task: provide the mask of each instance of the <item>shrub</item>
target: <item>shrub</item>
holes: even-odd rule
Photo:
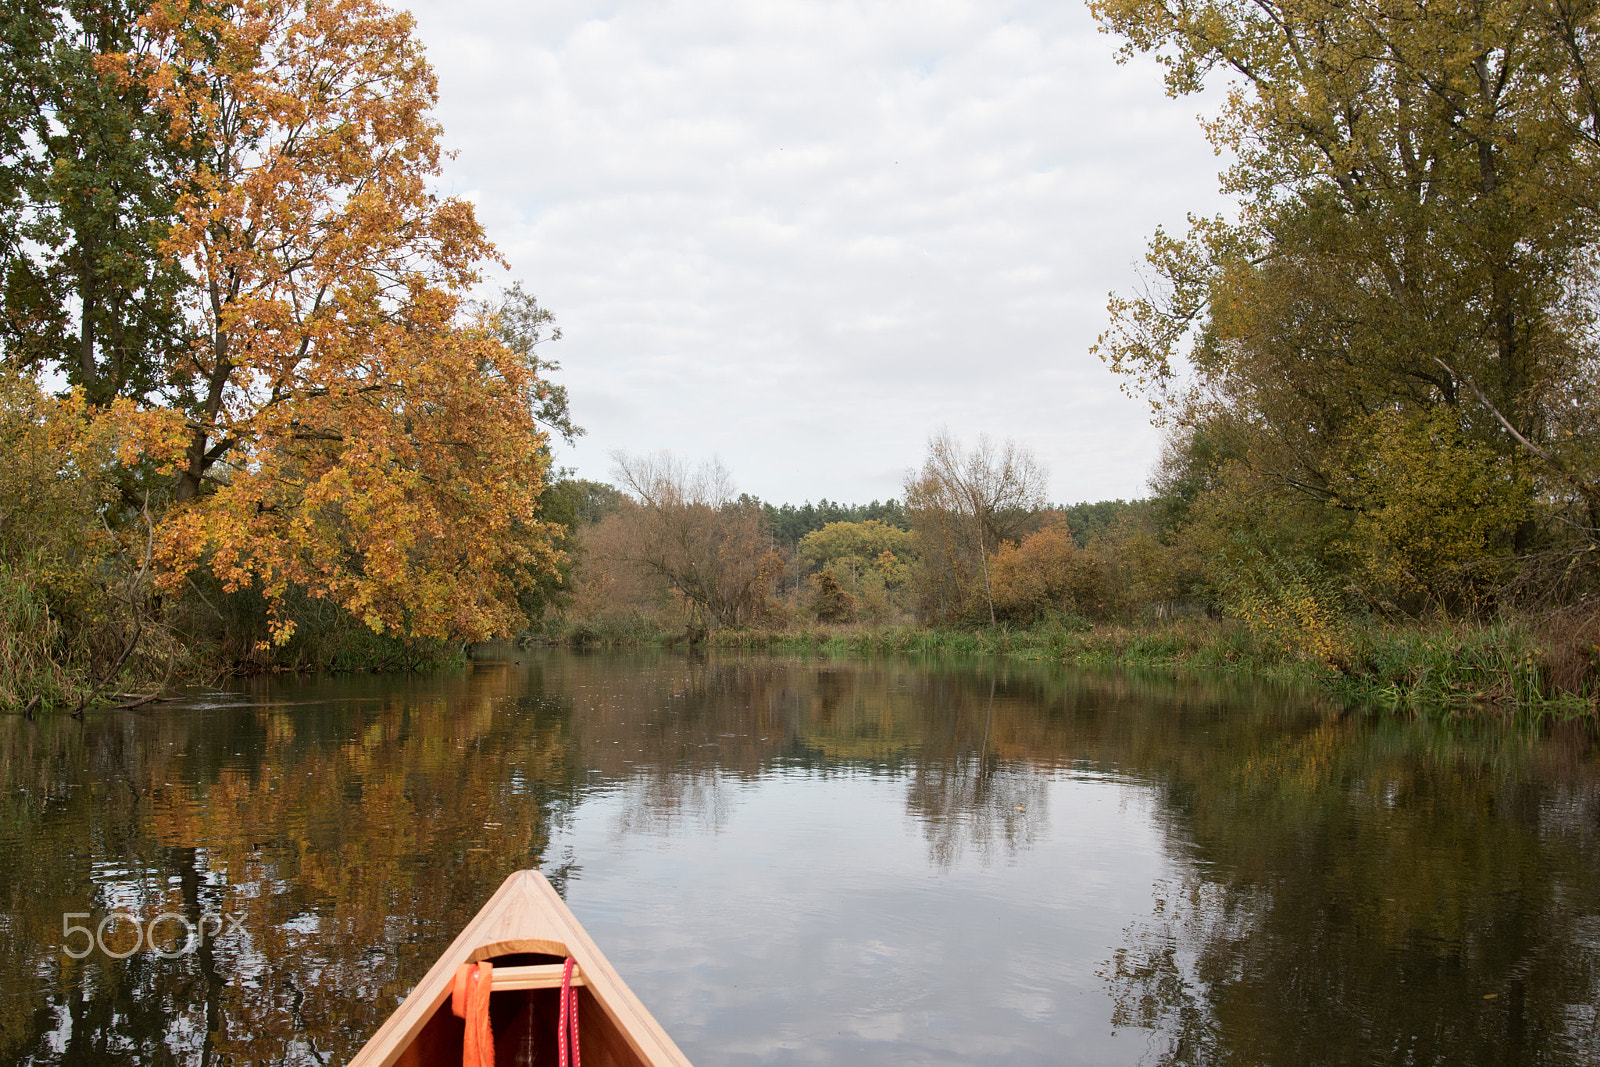
[[[1004,543],[991,561],[990,578],[996,616],[1026,625],[1054,615],[1078,615],[1101,619],[1115,612],[1117,600],[1105,564],[1095,553],[1079,547],[1065,521],[1052,521],[1017,544]]]
[[[853,621],[857,612],[856,598],[843,589],[832,570],[824,570],[812,576],[814,593],[809,606],[812,614],[820,622],[836,623]]]
[[[116,482],[120,463],[134,448],[140,415],[121,405],[108,410],[91,409],[77,393],[61,401],[45,396],[30,376],[0,371],[0,708],[81,704],[105,689],[160,672],[177,647],[158,624],[149,591],[148,517],[124,504]]]

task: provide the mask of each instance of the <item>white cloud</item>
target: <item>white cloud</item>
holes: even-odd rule
[[[588,436],[560,456],[587,477],[608,478],[611,448],[720,455],[742,488],[774,501],[898,496],[901,471],[917,463],[932,429],[1017,437],[1050,465],[1057,500],[1138,495],[1158,447],[1143,404],[1126,398],[1088,347],[1105,324],[1105,294],[1129,286],[1146,237],[1157,225],[1180,226],[1186,211],[1218,211],[1215,159],[1194,121],[1198,101],[1167,101],[1152,63],[1114,64],[1114,46],[1081,7],[1039,2],[651,2],[510,4],[499,0],[419,0],[411,5],[441,81],[440,117],[456,156],[447,166],[446,188],[471,192],[482,220],[519,277],[555,312],[566,337],[552,348]]]

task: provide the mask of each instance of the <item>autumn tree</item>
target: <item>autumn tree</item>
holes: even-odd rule
[[[517,628],[517,588],[554,563],[549,531],[534,512],[549,463],[535,415],[551,399],[530,348],[507,345],[510,318],[464,310],[462,298],[494,253],[467,204],[432,191],[440,160],[435,81],[408,16],[369,0],[243,0],[209,9],[163,0],[142,17],[135,47],[99,61],[126,91],[146,93],[188,156],[175,203],[176,220],[159,248],[187,277],[182,307],[191,341],[173,355],[165,371],[164,400],[188,439],[175,473],[174,508],[162,525],[162,553],[170,583],[204,564],[230,589],[258,588],[274,607],[273,634],[283,641],[295,626],[280,608],[291,587],[339,604],[372,628],[426,637],[474,638]]]
[[[802,538],[799,544],[800,557],[808,569],[815,571],[831,567],[837,570],[842,567],[854,573],[879,573],[886,584],[895,587],[904,584],[915,557],[914,537],[910,532],[877,520],[868,519],[862,522],[832,522]]]
[[[1162,0],[1099,0],[1092,7],[1104,26],[1162,60],[1172,94],[1194,92],[1214,73],[1232,80],[1228,101],[1207,132],[1234,160],[1223,187],[1240,201],[1237,219],[1194,219],[1186,237],[1157,233],[1148,252],[1153,284],[1143,293],[1112,298],[1113,326],[1100,340],[1100,354],[1191,441],[1202,441],[1255,492],[1300,497],[1335,525],[1355,515],[1373,598],[1396,592],[1395,577],[1419,591],[1418,604],[1459,604],[1476,560],[1534,553],[1578,528],[1585,551],[1600,531],[1595,438],[1595,193],[1600,176],[1600,101],[1591,74],[1600,9],[1505,0],[1487,4],[1178,4]],[[1405,529],[1406,509],[1420,503],[1434,532],[1424,537]]]
[[[909,531],[875,519],[858,522],[829,522],[820,529],[807,534],[799,541],[798,552],[802,565],[815,576],[827,571],[836,583],[842,583],[855,601],[849,614],[880,620],[905,612],[905,594],[909,589],[917,558],[914,535]],[[817,603],[832,603],[827,596]]]
[[[181,446],[158,413],[140,410],[123,398],[106,407],[90,404],[81,388],[63,397],[48,396],[31,375],[0,366],[0,709],[82,708],[98,694],[134,678],[162,677],[185,656],[170,628],[165,625],[153,598],[154,516],[144,507],[123,530],[113,524],[120,497],[118,475],[143,458],[172,457]]]
[[[818,621],[828,623],[842,623],[854,621],[858,608],[857,599],[843,588],[832,569],[825,569],[811,576],[813,592],[809,605],[810,612]]]
[[[747,497],[736,497],[729,473],[716,459],[694,467],[667,451],[634,457],[620,451],[613,454],[618,482],[631,499],[631,505],[617,516],[619,530],[610,547],[617,560],[645,570],[666,582],[686,602],[693,627],[745,625],[757,622],[771,612],[770,585],[783,565],[763,527],[760,504]]]
[[[907,473],[904,502],[918,539],[931,607],[943,614],[964,609],[976,590],[981,589],[991,626],[996,620],[987,556],[1007,540],[1017,540],[1043,506],[1048,474],[1031,452],[1008,438],[1002,445],[981,434],[970,452],[946,430],[929,438],[927,455],[920,470]]]

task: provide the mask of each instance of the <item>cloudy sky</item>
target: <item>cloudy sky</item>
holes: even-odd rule
[[[1070,0],[589,0],[414,0],[410,5],[441,81],[441,120],[454,156],[443,187],[473,200],[516,277],[556,314],[565,337],[550,347],[587,435],[557,458],[586,477],[610,480],[612,449],[721,458],[740,488],[775,502],[895,497],[933,430],[1017,438],[1049,465],[1052,498],[1067,502],[1140,495],[1159,446],[1143,402],[1128,399],[1089,348],[1106,323],[1106,293],[1132,286],[1146,237],[1159,225],[1181,228],[1186,211],[1219,211],[1215,158],[1195,121],[1203,100],[1168,101],[1153,63],[1115,64],[1115,42]]]

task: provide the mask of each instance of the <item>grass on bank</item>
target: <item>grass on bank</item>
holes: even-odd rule
[[[1592,715],[1597,711],[1600,676],[1592,656],[1575,664],[1570,641],[1526,622],[1496,622],[1491,624],[1426,627],[1387,626],[1364,635],[1359,661],[1351,668],[1330,674],[1334,689],[1394,709],[1441,707],[1529,710],[1563,716]]]
[[[54,653],[61,640],[61,627],[38,592],[6,567],[0,566],[0,708],[12,711],[41,704],[52,706],[68,705],[90,692],[90,679],[83,665]]]
[[[1088,667],[1115,666],[1238,672],[1263,677],[1311,682],[1339,695],[1396,711],[1527,712],[1565,716],[1595,715],[1600,703],[1600,648],[1584,644],[1580,634],[1562,630],[1563,620],[1517,620],[1480,624],[1367,622],[1346,628],[1343,662],[1327,663],[1299,653],[1235,620],[1192,616],[1137,624],[1094,624],[1082,619],[1059,620],[1026,628],[941,629],[908,625],[816,624],[783,630],[735,629],[712,631],[693,643],[706,647],[845,655],[896,653],[1001,655]],[[666,630],[640,615],[555,627],[548,640],[581,648],[690,645],[689,634]]]
[[[143,615],[131,604],[107,593],[105,585],[68,568],[21,567],[0,559],[0,712],[78,711],[90,705],[127,699],[127,689],[147,692],[197,668],[194,654],[171,631]]]

